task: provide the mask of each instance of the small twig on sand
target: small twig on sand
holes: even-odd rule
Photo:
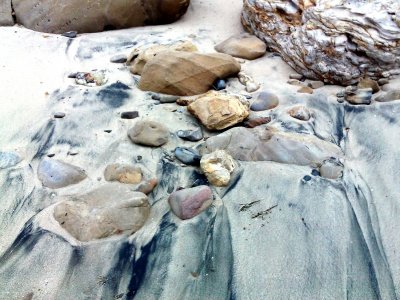
[[[260,200],[256,200],[258,201],[254,201],[246,204],[240,204],[240,207],[239,212],[248,210],[250,208],[255,204],[260,202]]]
[[[252,215],[252,217],[253,219],[258,217],[262,217],[262,218],[266,215],[270,213],[272,209],[276,208],[279,205],[274,205],[276,206],[273,206],[264,211],[262,211]]]

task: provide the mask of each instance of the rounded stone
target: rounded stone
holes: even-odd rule
[[[209,207],[212,203],[213,199],[213,195],[211,190],[208,186],[203,185],[192,188],[179,190],[172,193],[168,199],[169,204],[173,213],[179,218],[183,220],[190,219],[198,215]]]
[[[296,106],[289,110],[289,115],[294,118],[302,121],[306,121],[310,120],[311,116],[311,111],[310,113],[309,109],[304,106]]]
[[[259,94],[257,98],[252,104],[249,108],[253,111],[262,111],[272,109],[278,106],[279,104],[279,100],[278,96],[272,93],[267,91],[264,91]]]
[[[136,184],[141,182],[142,180],[142,171],[140,167],[115,163],[117,164],[112,164],[107,166],[104,172],[104,176],[105,180],[110,181],[117,181],[122,183],[131,184]]]
[[[163,145],[168,142],[169,138],[169,132],[167,128],[163,125],[157,122],[148,120],[140,120],[129,130],[128,135],[129,137],[134,143],[149,146],[157,147]]]
[[[194,130],[181,130],[177,132],[178,137],[182,138],[182,139],[194,142],[199,141],[202,139],[203,139],[203,134],[201,128],[198,128]]]
[[[174,152],[177,159],[185,164],[189,165],[193,165],[198,166],[200,163],[201,157],[198,152],[193,149],[189,148],[181,147],[177,147]]]

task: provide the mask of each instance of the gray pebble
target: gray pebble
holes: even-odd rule
[[[201,128],[198,128],[194,130],[181,130],[177,132],[178,137],[182,138],[182,139],[194,142],[198,141],[202,139],[203,139],[203,134]]]
[[[201,157],[198,152],[191,148],[177,147],[175,150],[175,156],[178,160],[187,165],[192,165],[196,166],[200,164]]]
[[[125,63],[127,60],[127,56],[124,54],[118,54],[120,55],[116,55],[110,58],[110,62],[115,63]]]

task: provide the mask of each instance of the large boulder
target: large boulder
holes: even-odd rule
[[[138,0],[97,0],[93,1],[83,0],[41,0],[37,1],[27,0],[13,0],[13,5],[18,23],[19,23],[30,29],[43,32],[56,33],[62,33],[67,31],[90,32],[98,32],[107,29],[116,29],[155,24],[161,24],[173,22],[185,13],[189,4],[190,0],[148,0],[144,1]]]
[[[212,54],[204,54],[179,51],[163,51],[157,55],[146,64],[142,72],[142,76],[139,83],[139,88],[143,90],[173,95],[186,96],[202,94],[210,90],[213,84],[217,79],[221,79],[238,74],[241,68],[239,63],[230,55],[218,53]]]
[[[117,234],[131,234],[139,230],[143,225],[147,219],[150,212],[150,206],[146,195],[140,192],[135,192],[125,185],[115,184],[107,184],[86,194],[70,196],[59,203],[54,210],[54,217],[65,230],[78,240],[84,242],[103,238]]]
[[[241,122],[249,116],[249,104],[245,99],[237,95],[232,95],[214,91],[211,91],[203,95],[198,98],[188,106],[188,111],[199,119],[205,127],[210,130],[221,130],[232,126]]]
[[[389,76],[397,73],[400,66],[400,2],[396,0],[366,1],[323,0],[305,1],[263,0],[244,0],[244,7],[242,15],[242,22],[246,29],[264,40],[269,48],[280,53],[283,59],[289,63],[296,71],[307,77],[333,83],[346,85],[358,82],[361,78],[366,76],[372,79]]]
[[[12,7],[11,0],[1,0],[0,3],[0,26],[10,26],[14,24],[13,18],[12,15]]]

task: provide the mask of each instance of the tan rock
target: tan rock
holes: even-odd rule
[[[266,53],[266,44],[256,36],[247,33],[242,34],[233,36],[219,44],[215,46],[215,50],[219,52],[231,55],[235,57],[247,59],[252,60],[258,58],[262,56]]]
[[[173,22],[185,13],[190,1],[188,0],[169,0],[165,1],[155,0],[140,1],[142,0],[99,0],[93,1],[71,0],[40,0],[36,1],[30,0],[13,0],[13,5],[18,22],[30,29],[38,31],[53,33],[61,33],[69,31],[88,32],[98,32],[107,29],[117,29],[154,24],[161,24]]]
[[[189,41],[180,42],[172,45],[156,45],[143,50],[137,49],[133,50],[128,58],[127,64],[132,64],[131,71],[134,75],[135,74],[141,75],[144,67],[147,62],[152,59],[158,54],[164,51],[177,51],[194,52],[198,51],[197,47]]]
[[[208,180],[212,185],[220,187],[226,186],[230,183],[231,174],[234,170],[236,168],[236,164],[232,157],[224,150],[218,150],[214,152],[203,156],[200,163],[201,168]]]
[[[139,230],[143,225],[147,219],[150,212],[150,208],[147,196],[143,193],[131,191],[129,187],[121,184],[107,184],[86,194],[76,195],[67,197],[56,206],[54,210],[54,217],[65,230],[78,240],[84,242],[103,238],[117,234],[131,234]]]
[[[232,126],[241,122],[249,116],[249,103],[243,97],[236,95],[231,95],[215,91],[211,91],[201,96],[188,106],[188,111],[199,119],[202,123],[205,126],[210,130],[221,130]]]
[[[169,132],[167,128],[163,125],[157,122],[152,121],[148,120],[140,120],[129,130],[128,135],[129,137],[134,143],[149,146],[157,147],[162,145],[168,142],[169,138]]]
[[[193,53],[181,51],[163,51],[157,55],[145,65],[139,85],[140,90],[149,91],[173,95],[187,96],[205,93],[211,88],[216,79],[221,79],[236,75],[240,70],[240,64],[232,57],[228,55],[219,53],[211,54],[207,54]]]
[[[312,88],[307,86],[304,86],[302,87],[296,92],[301,93],[313,94],[313,90]]]
[[[107,181],[117,181],[122,183],[131,184],[137,184],[141,182],[142,180],[142,171],[140,167],[133,166],[129,165],[120,164],[116,163],[117,164],[112,164],[106,167],[106,168],[104,172],[104,176]]]
[[[364,78],[360,80],[357,87],[360,89],[372,88],[373,94],[374,94],[380,91],[380,88],[378,82],[374,80],[368,78]]]

